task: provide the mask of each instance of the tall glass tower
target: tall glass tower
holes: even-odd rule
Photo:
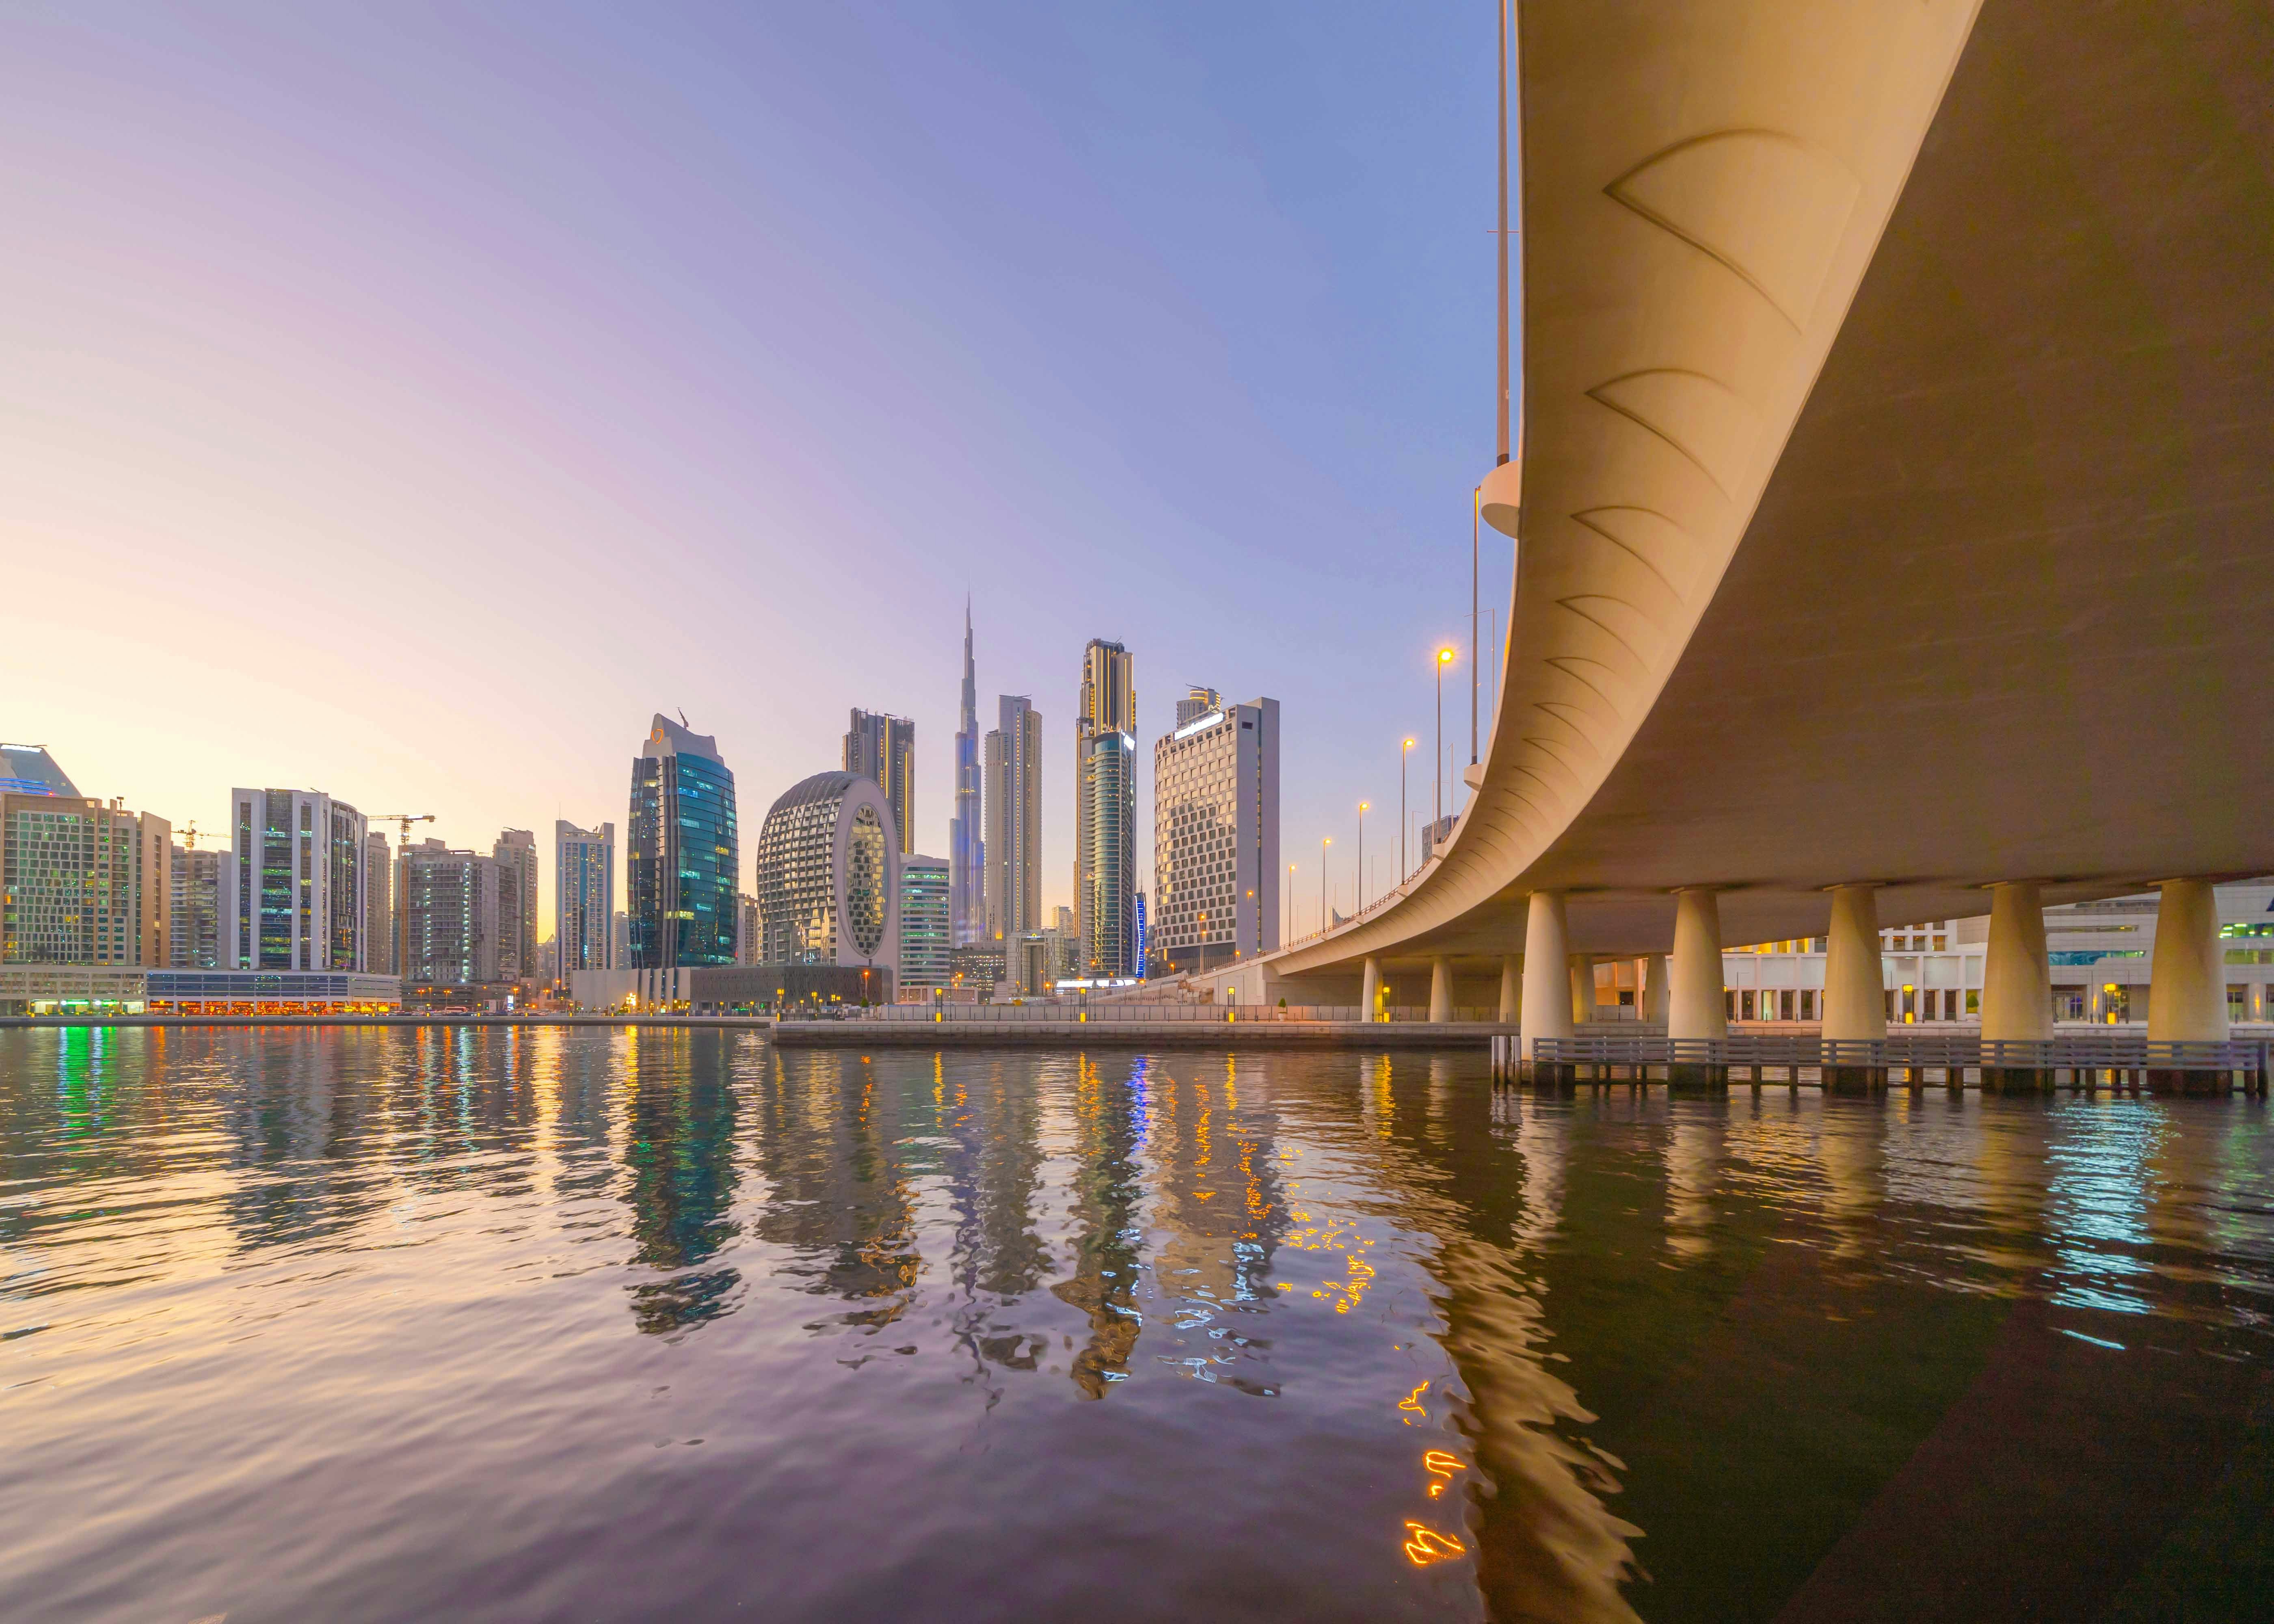
[[[954,753],[955,779],[953,814],[950,827],[949,874],[951,943],[953,947],[967,947],[981,942],[985,934],[984,839],[982,831],[980,743],[975,696],[976,690],[970,608],[968,600],[959,726]]]
[[[633,763],[625,865],[629,895],[630,969],[733,965],[736,961],[738,843],[734,774],[720,761],[716,741],[657,714],[642,753]]]
[[[850,724],[844,740],[843,770],[869,778],[882,788],[893,816],[895,841],[902,853],[913,853],[913,808],[915,770],[914,721],[855,708],[850,711]]]
[[[1120,846],[1102,849],[1100,840],[1133,840],[1136,718],[1133,658],[1124,644],[1094,638],[1085,647],[1076,720],[1076,849],[1074,883],[1077,929],[1088,974],[1113,976],[1133,974],[1135,871],[1133,846],[1125,859]]]
[[[614,969],[610,926],[614,885],[614,842],[613,823],[603,823],[597,830],[584,830],[564,820],[556,820],[556,930],[559,971],[563,979],[575,970]]]

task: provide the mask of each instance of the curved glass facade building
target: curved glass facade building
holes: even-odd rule
[[[868,778],[838,771],[812,776],[787,791],[770,808],[758,838],[755,879],[762,935],[758,961],[769,965],[816,964],[899,966],[901,868],[891,809],[880,787]]]
[[[626,858],[631,969],[732,965],[736,962],[738,843],[734,778],[720,759],[714,738],[697,734],[659,714],[641,755],[633,761]]]

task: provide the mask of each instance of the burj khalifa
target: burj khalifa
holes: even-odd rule
[[[950,899],[952,946],[967,947],[981,941],[985,933],[984,863],[973,638],[969,603],[968,599],[959,728],[955,739],[954,809],[950,827]]]

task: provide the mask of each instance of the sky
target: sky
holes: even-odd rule
[[[915,719],[917,850],[945,854],[965,596],[975,617],[983,730],[998,694],[1027,694],[1043,716],[1043,903],[1072,900],[1073,710],[1085,641],[1116,638],[1134,656],[1142,761],[1189,683],[1282,702],[1284,838],[1300,921],[1315,914],[1320,837],[1332,835],[1336,906],[1352,906],[1358,801],[1368,800],[1369,895],[1395,880],[1399,739],[1412,734],[1414,819],[1429,799],[1434,649],[1463,646],[1446,691],[1447,749],[1466,762],[1470,492],[1494,457],[1494,19],[1441,7],[1254,4],[115,6],[0,4],[0,738],[46,744],[84,793],[220,831],[233,785],[320,788],[370,813],[433,812],[418,833],[486,850],[502,828],[625,822],[631,762],[659,710],[715,736],[737,780],[746,881],[765,808],[798,778],[837,767],[851,706]],[[1486,532],[1484,603],[1506,605],[1507,546]]]

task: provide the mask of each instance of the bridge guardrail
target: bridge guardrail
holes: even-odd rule
[[[1556,1065],[1602,1067],[1690,1066],[1735,1070],[1852,1068],[1873,1071],[2019,1071],[2245,1072],[2264,1082],[2274,1065],[2274,1042],[2258,1037],[2221,1041],[2156,1041],[2131,1034],[2097,1031],[2060,1034],[2047,1041],[1985,1041],[1969,1034],[1905,1033],[1871,1040],[1827,1040],[1814,1034],[1737,1034],[1714,1040],[1676,1040],[1653,1034],[1597,1034],[1536,1040],[1532,1059]],[[1495,1039],[1495,1062],[1513,1064],[1520,1039]]]

